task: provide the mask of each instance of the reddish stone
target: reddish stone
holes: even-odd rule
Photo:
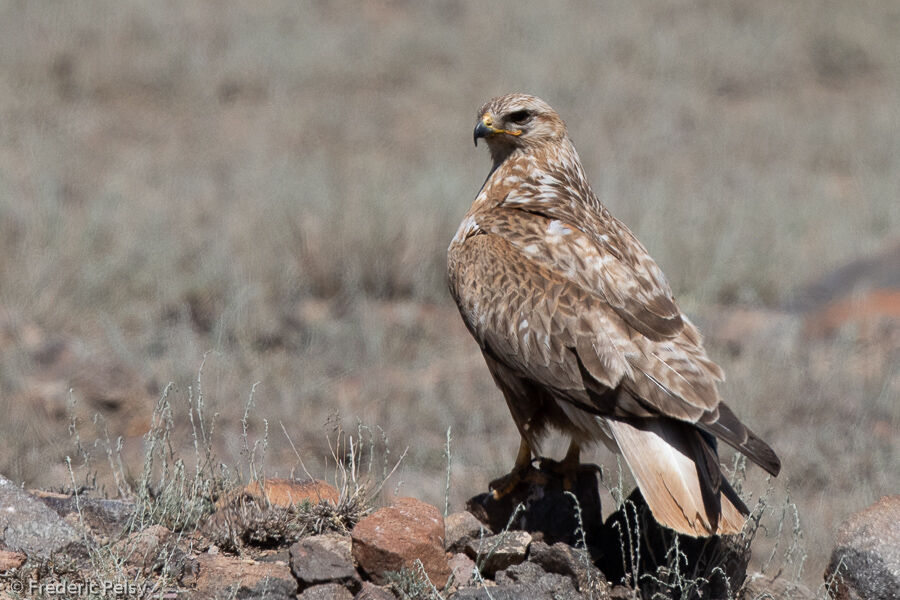
[[[0,573],[1,573],[17,569],[22,566],[26,560],[25,554],[18,552],[6,550],[0,550]]]
[[[403,568],[416,569],[416,559],[421,561],[432,583],[439,589],[446,584],[450,571],[443,543],[444,521],[437,508],[413,498],[400,498],[392,506],[381,509],[361,520],[351,532],[353,543],[353,556],[363,570],[377,583],[385,583],[383,574],[388,571],[397,571]]]
[[[211,598],[216,597],[245,597],[259,595],[276,598],[285,597],[294,597],[298,591],[298,585],[292,574],[288,565],[282,562],[260,562],[216,554],[205,553],[198,556],[190,574],[182,577],[182,583],[194,589],[196,595],[191,597]]]
[[[314,586],[307,589],[298,597],[298,600],[354,600],[353,594],[344,587],[339,584],[333,583],[328,583]]]
[[[493,533],[485,527],[477,518],[467,511],[449,514],[445,519],[445,549],[450,552],[456,553],[464,551],[466,544],[473,539],[477,538],[481,535],[490,535]]]
[[[114,550],[118,556],[124,557],[127,564],[144,568],[149,568],[156,562],[173,532],[161,525],[153,525],[145,529],[131,534],[113,545]]]
[[[339,499],[339,493],[333,486],[321,480],[294,480],[279,478],[267,478],[261,486],[258,481],[253,481],[244,488],[244,493],[253,497],[267,500],[270,505],[287,508],[305,502],[316,504],[325,501],[337,504]]]
[[[804,333],[810,337],[824,337],[830,335],[850,322],[862,325],[871,325],[882,320],[897,322],[900,318],[900,291],[894,290],[873,290],[861,295],[855,294],[835,300],[807,317],[804,327]]]
[[[396,596],[386,588],[378,586],[370,582],[364,582],[360,590],[354,598],[354,600],[396,600]]]
[[[458,553],[449,559],[448,563],[453,576],[453,581],[451,585],[456,589],[462,588],[474,585],[474,576],[475,562],[465,554]]]
[[[510,566],[518,564],[524,561],[533,537],[526,531],[507,531],[499,534],[470,541],[466,547],[466,552],[481,565],[481,571],[492,576],[498,571],[505,569]]]

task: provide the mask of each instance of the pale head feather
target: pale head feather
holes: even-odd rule
[[[555,110],[543,100],[535,96],[518,93],[513,93],[494,98],[482,106],[477,115],[478,122],[483,122],[487,115],[494,127],[504,130],[520,132],[516,135],[505,133],[496,133],[485,138],[495,164],[501,161],[518,149],[534,150],[541,146],[556,145],[567,139],[567,130],[564,122]]]

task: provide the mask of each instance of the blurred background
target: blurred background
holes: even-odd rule
[[[102,440],[121,438],[125,468],[137,472],[152,410],[170,381],[169,400],[184,411],[174,425],[187,432],[189,402],[202,394],[208,416],[216,412],[216,456],[225,464],[241,460],[243,417],[251,440],[266,443],[265,472],[287,476],[299,460],[321,475],[335,428],[370,431],[397,457],[408,448],[392,486],[443,507],[447,466],[446,436],[451,427],[451,510],[511,467],[519,436],[445,288],[445,248],[490,168],[486,149],[471,147],[476,110],[492,96],[518,90],[542,96],[565,118],[595,190],[611,211],[633,229],[667,273],[681,305],[705,332],[709,352],[729,374],[722,393],[738,414],[782,456],[784,473],[770,484],[753,468],[745,488],[752,501],[767,486],[796,503],[808,557],[800,577],[818,584],[836,528],[850,514],[897,488],[900,455],[900,5],[890,0],[856,2],[743,0],[680,2],[509,2],[256,2],[89,0],[77,2],[0,2],[0,473],[28,486],[61,487],[71,483],[64,456],[82,464],[71,422],[102,486],[110,480]],[[587,457],[615,470],[615,459],[600,449]]]

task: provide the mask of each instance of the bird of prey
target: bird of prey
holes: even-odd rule
[[[503,394],[522,439],[513,472],[491,483],[495,496],[508,492],[530,469],[543,435],[555,428],[572,439],[561,468],[577,471],[581,447],[601,441],[623,456],[657,522],[685,535],[702,536],[739,533],[749,512],[720,470],[716,438],[728,443],[771,474],[778,475],[781,463],[772,449],[739,421],[719,395],[716,384],[724,378],[721,368],[707,357],[699,331],[678,308],[665,276],[635,235],[602,205],[589,184],[563,120],[545,101],[531,95],[511,94],[491,100],[479,110],[473,140],[485,139],[492,159],[491,171],[448,248],[449,285],[465,324],[481,348],[487,366]]]

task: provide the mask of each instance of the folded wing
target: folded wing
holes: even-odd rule
[[[721,475],[715,450],[698,429],[717,435],[768,470],[777,473],[777,458],[768,446],[742,425],[720,399],[716,385],[723,373],[706,355],[698,331],[678,310],[666,285],[654,293],[638,271],[621,276],[645,290],[634,299],[623,296],[622,285],[607,281],[628,266],[600,249],[588,235],[562,221],[518,210],[497,209],[480,216],[471,234],[451,251],[451,288],[467,326],[488,356],[516,376],[542,388],[553,398],[581,410],[567,411],[581,432],[596,431],[595,418],[604,418],[658,521],[689,536],[739,532],[748,511]]]

